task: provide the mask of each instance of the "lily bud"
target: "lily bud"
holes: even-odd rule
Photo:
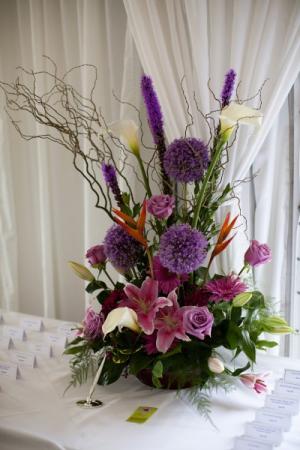
[[[71,261],[68,262],[68,263],[70,267],[77,276],[82,279],[86,281],[92,282],[95,279],[92,273],[84,266],[78,263]]]
[[[224,365],[223,365],[222,361],[215,357],[209,357],[208,360],[208,366],[211,372],[218,374],[222,373],[225,369]]]

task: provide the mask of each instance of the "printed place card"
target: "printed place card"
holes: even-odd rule
[[[49,343],[55,346],[62,347],[60,348],[65,348],[67,344],[67,338],[66,336],[62,336],[58,334],[54,334],[48,333],[50,334],[47,334],[46,338]]]
[[[290,384],[292,384],[300,386],[300,371],[288,369],[285,370],[284,378],[284,382]]]
[[[16,379],[20,378],[20,372],[17,364],[15,364],[11,362],[4,362],[0,361],[0,376],[4,376],[8,377],[12,379]]]
[[[43,343],[31,343],[29,346],[30,349],[33,353],[43,355],[41,356],[50,357],[50,359],[53,355],[53,350],[51,344],[41,342]]]
[[[32,317],[34,318],[25,318],[20,321],[20,327],[26,330],[39,331],[43,331],[44,329],[44,325],[42,319]]]
[[[0,349],[7,350],[14,348],[14,346],[12,338],[8,336],[0,336]]]
[[[293,398],[297,398],[300,399],[300,385],[290,384],[286,383],[283,379],[281,379],[276,382],[275,387],[273,392],[277,394]]]
[[[37,362],[35,354],[30,352],[22,351],[15,351],[11,353],[11,357],[12,361],[16,363],[22,367],[35,368],[37,367]]]
[[[240,437],[235,440],[235,445],[234,450],[271,450],[273,449],[273,445],[253,440],[246,437]]]
[[[256,421],[263,423],[266,423],[274,426],[284,431],[288,431],[290,429],[291,423],[291,417],[288,415],[284,414],[280,414],[280,413],[275,411],[270,408],[262,407],[264,408],[259,409],[256,414]]]
[[[281,431],[276,427],[269,424],[261,423],[255,421],[246,425],[246,431],[245,435],[248,436],[257,441],[273,445],[279,445],[282,439],[282,435]]]
[[[142,424],[148,420],[157,410],[159,408],[153,407],[143,406],[139,406],[133,413],[126,421],[136,423]]]
[[[26,340],[26,333],[24,329],[22,328],[17,327],[13,326],[5,326],[3,330],[3,335],[6,336],[7,336],[13,339],[22,341]]]
[[[266,397],[266,401],[265,403],[267,407],[271,408],[274,410],[284,413],[284,414],[293,415],[297,414],[299,410],[299,403],[298,399],[291,398],[287,398],[283,396],[275,394],[271,394]]]

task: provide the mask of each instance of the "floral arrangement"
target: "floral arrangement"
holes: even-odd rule
[[[98,383],[111,384],[123,375],[132,374],[146,384],[160,388],[200,388],[223,387],[228,380],[236,378],[259,393],[267,390],[264,378],[252,372],[257,350],[264,350],[276,346],[277,342],[267,339],[264,333],[288,333],[292,331],[283,318],[273,315],[263,294],[252,287],[246,275],[252,268],[271,261],[271,252],[268,246],[252,239],[244,257],[244,264],[238,273],[215,273],[213,263],[234,239],[239,218],[226,215],[221,223],[216,223],[216,213],[225,201],[234,196],[234,182],[220,189],[222,176],[240,125],[260,126],[262,119],[260,108],[251,109],[238,96],[232,101],[236,78],[234,70],[227,72],[219,99],[208,86],[217,104],[216,109],[206,114],[200,112],[195,95],[194,100],[201,119],[207,124],[210,141],[188,136],[193,120],[187,99],[183,90],[189,119],[184,136],[168,143],[165,134],[162,110],[151,77],[144,75],[141,80],[141,90],[154,145],[144,145],[142,124],[139,111],[131,104],[139,119],[140,127],[131,119],[108,125],[93,98],[97,76],[95,67],[89,66],[96,74],[89,96],[83,97],[68,80],[72,70],[60,78],[55,64],[53,72],[20,70],[31,79],[31,84],[23,82],[18,77],[15,83],[0,83],[6,97],[7,111],[27,113],[48,130],[43,134],[33,136],[23,131],[19,122],[10,117],[19,134],[26,139],[41,138],[53,141],[71,151],[74,168],[85,178],[96,197],[95,205],[112,219],[112,225],[107,231],[103,242],[91,248],[85,253],[91,268],[70,261],[70,266],[78,276],[87,281],[86,291],[91,295],[91,301],[75,340],[69,344],[66,353],[71,354],[72,384],[85,381],[90,366],[94,359],[105,354],[105,361]],[[43,95],[36,88],[40,76],[47,76],[51,85]],[[241,367],[235,367],[234,360],[243,353],[245,362]],[[136,198],[131,183],[139,186],[140,202]],[[229,351],[232,359],[229,363],[223,355]],[[116,270],[116,277],[111,276],[111,266]],[[257,97],[261,100],[261,90],[251,100]]]
[[[229,246],[234,237],[233,232],[238,216],[231,218],[228,213],[220,226],[214,222],[215,212],[231,193],[232,187],[228,186],[217,196],[218,181],[224,169],[222,158],[240,122],[260,126],[261,113],[231,100],[236,74],[232,69],[226,75],[221,95],[219,121],[213,132],[211,148],[201,139],[190,137],[176,139],[168,145],[165,138],[162,112],[151,78],[145,75],[141,79],[141,89],[148,117],[149,125],[158,156],[161,192],[154,194],[142,160],[136,125],[129,121],[113,124],[106,130],[107,134],[116,133],[137,159],[145,188],[144,199],[141,204],[133,202],[129,193],[120,191],[116,167],[108,161],[102,162],[103,181],[114,198],[116,207],[111,209],[114,223],[107,232],[103,242],[89,249],[86,256],[92,269],[96,270],[95,276],[85,267],[73,262],[69,263],[76,274],[88,281],[87,292],[95,294],[93,303],[87,310],[76,340],[71,343],[67,353],[81,353],[91,348],[94,353],[106,348],[107,357],[98,383],[107,384],[115,381],[123,374],[133,374],[146,384],[160,388],[203,387],[218,383],[222,376],[239,377],[242,382],[259,393],[266,390],[265,380],[252,373],[246,373],[256,360],[256,349],[265,349],[275,346],[276,342],[261,338],[262,333],[286,333],[291,331],[284,319],[270,314],[263,293],[250,288],[242,277],[243,272],[271,260],[271,252],[268,246],[253,239],[244,256],[244,265],[238,274],[232,272],[224,275],[211,272],[211,266],[214,259]],[[222,347],[231,350],[235,359],[242,352],[248,361],[244,366],[233,370],[222,359]],[[122,275],[124,281],[113,282],[106,269],[109,263]],[[105,273],[111,287],[100,277]],[[76,354],[74,368],[79,361]]]

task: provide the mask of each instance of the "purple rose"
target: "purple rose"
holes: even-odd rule
[[[159,219],[166,219],[172,214],[175,204],[175,199],[173,196],[167,195],[153,195],[147,202],[147,208],[148,212],[154,216]]]
[[[85,316],[83,323],[83,336],[87,339],[95,339],[101,337],[102,335],[103,316],[102,312],[98,313],[95,312],[92,308],[93,307],[88,307],[86,311]]]
[[[106,261],[106,256],[104,248],[104,245],[98,245],[91,247],[87,252],[86,254],[86,258],[88,258],[90,265],[95,266],[95,265],[104,264]]]
[[[271,261],[271,251],[267,244],[261,244],[257,241],[256,240],[252,240],[250,245],[244,256],[244,261],[253,267],[255,267],[268,262]]]
[[[213,314],[210,312],[206,306],[199,307],[195,306],[191,306],[189,307],[184,307],[185,310],[183,316],[183,322],[184,328],[187,333],[196,337],[202,341],[206,335],[210,336],[212,327],[214,320]]]

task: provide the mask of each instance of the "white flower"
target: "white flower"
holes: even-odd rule
[[[110,123],[108,127],[108,132],[113,135],[120,138],[123,142],[123,143],[129,147],[133,154],[139,155],[138,131],[138,127],[133,120],[123,120]]]
[[[108,314],[104,323],[102,327],[103,334],[106,335],[111,332],[117,327],[121,331],[123,327],[128,328],[136,332],[141,331],[137,321],[137,315],[135,311],[130,308],[126,307],[120,307],[114,309]]]
[[[222,373],[224,370],[225,369],[223,363],[218,358],[214,357],[209,357],[208,360],[208,366],[211,372],[218,374]]]
[[[240,124],[252,125],[253,126],[260,127],[262,122],[262,113],[256,110],[237,103],[232,102],[226,107],[221,111],[220,119],[221,125],[221,134],[224,141],[227,141],[237,125]]]

